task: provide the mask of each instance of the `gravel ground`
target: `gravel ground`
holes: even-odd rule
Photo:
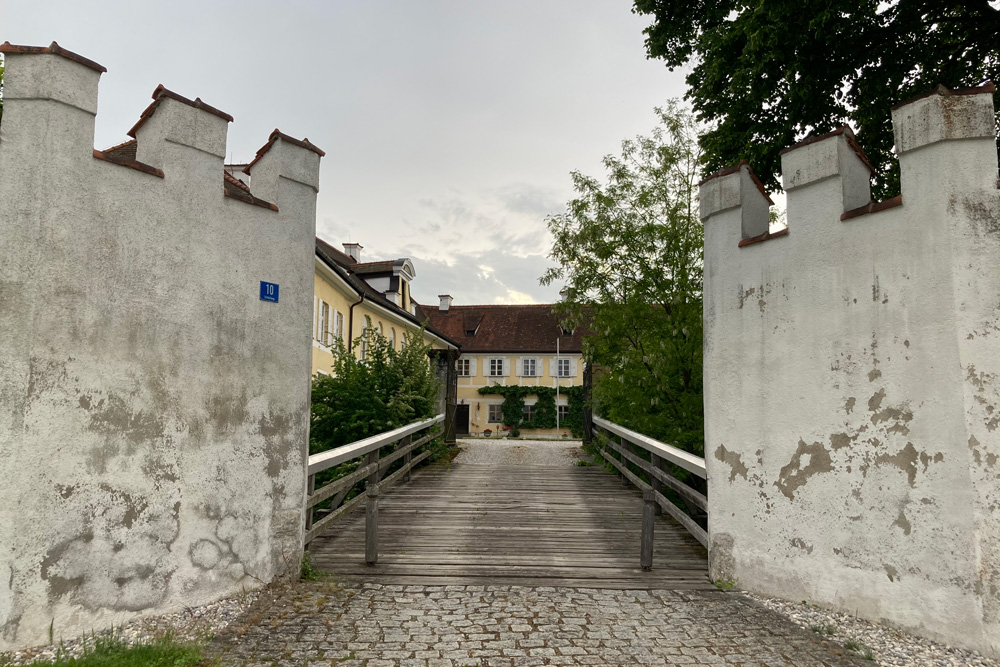
[[[462,439],[457,441],[462,450],[452,462],[460,464],[510,466],[554,466],[561,467],[575,464],[583,455],[580,440],[530,440],[524,439],[512,440],[496,438],[497,439]]]
[[[977,652],[950,647],[873,622],[857,618],[848,614],[827,610],[811,605],[743,593],[749,597],[787,618],[799,626],[813,631],[830,641],[845,645],[855,641],[859,646],[855,650],[864,655],[866,647],[870,649],[875,664],[888,666],[951,667],[959,666],[986,667],[1000,667],[1000,661],[983,657]]]
[[[157,617],[137,619],[114,629],[114,633],[119,636],[129,645],[145,643],[170,631],[177,640],[208,641],[247,611],[261,594],[256,591],[221,600],[197,608],[187,608],[183,611]],[[31,648],[12,653],[0,653],[0,665],[24,665],[38,658],[52,661],[60,649],[68,657],[80,656],[84,647],[81,638],[62,639],[56,644]],[[98,638],[112,634],[109,630],[97,633]],[[88,632],[87,642],[92,643],[93,639]]]

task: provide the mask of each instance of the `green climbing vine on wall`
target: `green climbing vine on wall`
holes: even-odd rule
[[[534,429],[556,428],[556,388],[543,387],[491,385],[478,390],[481,395],[498,395],[504,398],[502,409],[504,425],[510,428],[510,436],[517,437],[521,428]],[[568,428],[575,437],[583,437],[583,411],[584,401],[583,388],[579,386],[560,388],[560,395],[566,397],[568,402],[567,418],[560,420],[560,426]],[[525,397],[537,396],[531,420],[524,420]]]

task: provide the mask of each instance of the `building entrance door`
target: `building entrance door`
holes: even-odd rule
[[[470,423],[469,419],[470,415],[469,410],[470,406],[461,404],[456,406],[455,420],[456,436],[469,435]]]

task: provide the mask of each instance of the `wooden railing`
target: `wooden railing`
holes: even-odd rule
[[[366,502],[366,563],[375,564],[378,558],[378,500],[380,493],[400,480],[409,481],[411,469],[433,453],[429,449],[416,453],[418,449],[442,433],[433,427],[446,419],[443,413],[435,417],[310,456],[308,468],[308,493],[306,503],[306,521],[304,543],[307,547],[311,541],[362,503]],[[317,473],[363,456],[364,460],[359,468],[318,488],[315,487]],[[332,498],[328,514],[314,522],[314,506]],[[352,489],[363,484],[364,492],[344,502]],[[383,479],[390,467],[402,458],[402,466]],[[382,449],[394,444],[395,449],[381,456]]]
[[[643,491],[644,504],[640,553],[641,568],[648,571],[652,566],[654,526],[658,507],[675,519],[689,531],[702,545],[707,547],[708,533],[693,517],[688,515],[663,494],[666,487],[679,495],[685,505],[696,508],[707,515],[707,496],[671,474],[671,463],[703,479],[707,479],[704,459],[618,425],[595,415],[593,419],[594,434],[600,455],[621,473],[623,486],[631,483]],[[642,471],[649,483],[643,481],[635,471]],[[648,461],[638,450],[644,450],[649,456]],[[617,452],[617,458],[608,451]]]

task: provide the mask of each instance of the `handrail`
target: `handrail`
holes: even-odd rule
[[[616,435],[624,438],[648,451],[657,455],[689,471],[703,479],[707,479],[705,459],[621,426],[600,417],[593,415],[593,423]]]
[[[604,431],[598,453],[621,473],[623,486],[631,483],[643,491],[644,504],[640,552],[640,564],[643,570],[651,570],[652,562],[655,515],[661,510],[667,513],[687,529],[703,546],[707,546],[708,536],[704,528],[663,494],[668,487],[683,499],[685,506],[706,512],[708,508],[707,496],[673,476],[663,462],[669,462],[707,481],[705,459],[626,428],[595,415],[592,422],[595,430],[600,429]],[[629,464],[646,474],[648,483],[630,469]],[[650,454],[649,461],[636,452],[635,446],[644,450]],[[608,449],[617,453],[617,457],[610,455]]]
[[[431,431],[432,427],[445,419],[444,413],[433,417],[310,456],[307,469],[307,496],[305,502],[305,530],[303,541],[306,546],[330,526],[343,518],[364,501],[366,505],[366,563],[375,564],[378,558],[378,498],[382,491],[400,480],[409,481],[410,472],[417,464],[431,456],[433,452],[429,449],[414,455],[417,450],[440,434],[441,430]],[[362,467],[316,489],[316,474],[361,456],[365,457]],[[330,512],[314,523],[313,518],[315,505],[330,500]],[[364,493],[344,502],[353,488],[364,482]],[[402,467],[383,479],[392,464],[402,458]],[[394,444],[396,448],[381,458],[382,447]],[[415,440],[412,435],[424,430],[428,432]]]
[[[446,417],[443,413],[432,418],[405,426],[316,454],[309,456],[308,465],[308,474],[312,475],[347,461],[361,456],[401,438],[443,421]]]

